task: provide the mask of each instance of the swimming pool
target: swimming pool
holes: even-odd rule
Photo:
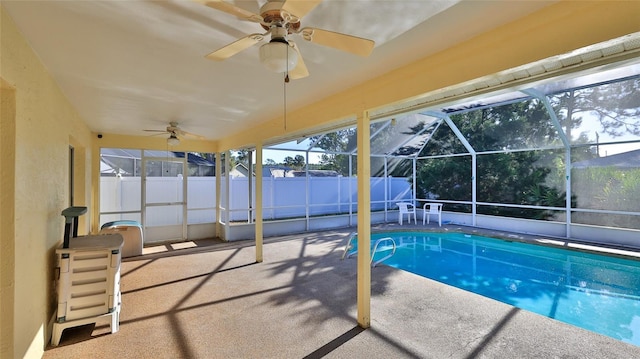
[[[458,233],[390,232],[373,234],[371,238],[372,246],[379,238],[392,237],[397,245],[396,253],[383,264],[410,272],[567,323],[629,343],[640,346],[640,261],[590,253]],[[390,247],[381,243],[374,261],[387,254]]]

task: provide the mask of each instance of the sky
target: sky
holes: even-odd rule
[[[305,152],[297,151],[279,150],[275,150],[263,149],[263,164],[267,159],[271,159],[277,163],[282,163],[285,157],[295,157],[296,155],[300,155],[304,157],[306,156]],[[320,162],[321,154],[319,153],[309,152],[309,164],[316,164]]]

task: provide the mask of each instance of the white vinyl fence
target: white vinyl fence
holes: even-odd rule
[[[306,215],[313,216],[352,213],[356,213],[357,201],[357,177],[270,177],[263,180],[263,218],[267,220],[305,217]],[[384,210],[387,202],[387,208],[395,208],[395,202],[402,200],[411,201],[413,196],[409,182],[404,178],[371,178],[371,210]],[[231,177],[229,213],[231,221],[246,221],[248,217],[248,177]]]
[[[353,177],[270,177],[263,180],[263,197],[264,219],[268,220],[348,213],[355,213],[357,204],[357,179]],[[100,197],[101,224],[116,219],[127,218],[114,213],[141,211],[141,177],[101,177]],[[188,177],[187,192],[187,224],[215,222],[215,177]],[[405,178],[381,177],[371,178],[371,207],[372,211],[394,208],[397,201],[412,201],[413,195],[409,182]],[[250,215],[248,177],[224,177],[221,186],[224,192],[226,178],[230,178],[229,204],[221,203],[230,221],[247,221]],[[146,190],[147,202],[156,203],[178,202],[182,197],[182,177],[148,177]],[[147,212],[146,226],[167,225],[182,222],[182,212],[180,206],[162,206]]]
[[[141,220],[139,213],[126,213],[130,212],[140,212],[142,199],[141,177],[101,177],[100,192],[100,209],[101,215],[100,224],[115,220],[126,219]],[[211,223],[215,222],[215,177],[189,177],[187,185],[187,224]],[[148,203],[160,203],[179,202],[182,198],[182,177],[147,177],[146,199]],[[173,206],[149,207],[147,213],[146,226],[173,225],[182,223],[182,207],[178,205]],[[114,214],[124,212],[124,214]]]

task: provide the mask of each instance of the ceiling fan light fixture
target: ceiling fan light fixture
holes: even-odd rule
[[[260,61],[265,67],[275,72],[280,73],[286,72],[292,70],[296,67],[298,60],[298,53],[284,40],[275,39],[270,42],[265,44],[260,47]]]
[[[175,134],[171,134],[169,138],[167,138],[167,144],[170,146],[175,146],[179,144],[180,142],[181,141],[177,138]]]

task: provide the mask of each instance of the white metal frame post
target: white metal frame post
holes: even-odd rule
[[[255,180],[255,235],[256,257],[256,262],[263,262],[263,185],[262,148],[262,144],[258,143],[255,149],[256,153]]]
[[[571,217],[572,213],[571,200],[572,193],[571,182],[571,144],[570,140],[566,135],[562,126],[547,96],[536,90],[530,89],[520,91],[526,94],[538,99],[542,102],[546,109],[554,126],[557,130],[565,149],[565,174],[566,186],[565,191],[566,231],[566,237],[571,239]]]

